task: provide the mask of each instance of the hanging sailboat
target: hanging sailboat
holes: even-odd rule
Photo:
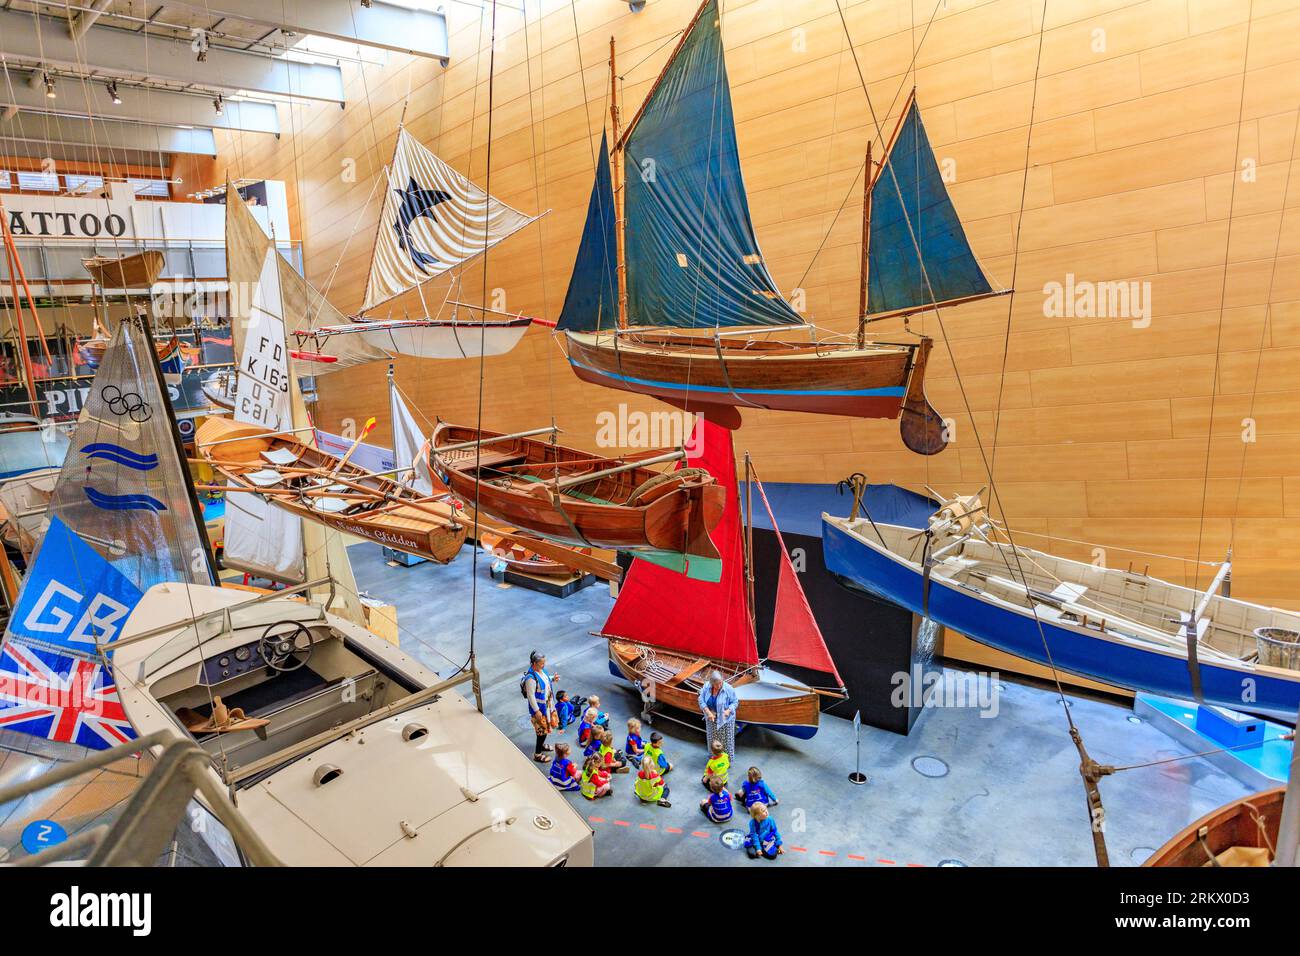
[[[739,696],[738,720],[806,739],[817,733],[820,709],[820,692],[773,669],[759,659],[748,575],[748,553],[744,546],[734,452],[729,431],[703,420],[695,446],[701,451],[687,460],[687,467],[707,469],[726,490],[725,507],[713,534],[722,558],[721,577],[715,582],[697,581],[641,559],[633,562],[601,634],[609,640],[610,671],[640,686],[652,685],[652,699],[688,712],[698,712],[698,694],[713,669],[720,670]],[[837,687],[842,685],[783,546],[783,560],[769,658],[833,675]]]
[[[138,317],[119,323],[88,394],[48,508],[48,528],[37,546],[5,632],[0,659],[0,727],[95,749],[106,749],[136,736],[123,712],[109,660],[127,619],[150,586],[169,580],[209,585],[218,583],[206,537],[185,467],[179,436],[169,412],[166,388],[146,322]]]
[[[945,447],[942,420],[925,399],[924,378],[932,342],[924,337],[909,343],[869,342],[863,330],[868,319],[897,316],[996,295],[974,258],[949,199],[912,98],[879,166],[868,160],[861,303],[856,341],[818,331],[780,294],[757,245],[741,173],[716,0],[705,0],[637,115],[622,134],[616,97],[611,101],[612,139],[603,141],[585,227],[558,330],[564,331],[570,367],[581,380],[657,398],[733,429],[740,426],[742,408],[757,408],[899,420],[904,444],[918,453],[933,454]],[[775,337],[782,330],[808,333],[796,339]],[[611,76],[616,77],[611,40]]]
[[[90,257],[82,260],[83,266],[92,277],[100,295],[107,289],[136,290],[150,290],[159,277],[165,265],[165,258],[162,252],[154,249],[119,257]],[[170,385],[178,383],[188,360],[187,352],[173,328],[169,341],[156,343],[159,364]],[[93,369],[98,369],[110,340],[108,333],[100,326],[98,313],[94,317],[95,332],[91,338],[78,342],[78,347],[86,365]]]
[[[533,319],[452,300],[437,305],[450,309],[450,316],[431,315],[422,291],[425,284],[466,264],[537,219],[506,205],[451,168],[401,127],[399,132],[391,164],[387,165],[384,198],[361,314],[348,323],[323,319],[293,331],[299,348],[328,359],[342,343],[360,339],[375,349],[423,358],[444,359],[504,354],[516,345]],[[424,315],[377,318],[375,311],[398,296],[418,289]]]
[[[664,566],[702,580],[717,581],[721,573],[719,552],[709,535],[723,515],[725,490],[712,474],[695,467],[663,472],[652,466],[686,458],[685,452],[675,451],[613,458],[599,456],[542,439],[558,433],[553,427],[508,435],[440,422],[433,434],[430,456],[436,472],[452,491],[496,519],[572,547],[630,551]]]
[[[860,518],[823,515],[825,559],[829,570],[852,584],[998,650],[1131,690],[1210,703],[1293,723],[1300,704],[1300,613],[1262,606],[1228,597],[1231,562],[1222,563],[1207,590],[1177,585],[1131,570],[1104,568],[1001,542],[977,498],[960,498],[946,503],[931,519],[926,531]]]

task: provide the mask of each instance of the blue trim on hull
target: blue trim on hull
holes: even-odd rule
[[[1190,700],[1192,689],[1186,661],[1181,657],[1085,635],[1042,620],[1042,636],[1033,617],[995,606],[939,580],[932,580],[927,614],[933,620],[989,646],[1047,666],[1043,643],[1044,635],[1055,665],[1063,670],[1129,689]],[[852,581],[873,594],[922,615],[922,573],[863,544],[827,521],[823,523],[823,544],[827,569]],[[1294,680],[1200,662],[1204,701],[1293,723],[1300,703],[1300,673]]]
[[[717,386],[692,385],[685,387],[678,383],[662,382],[631,377],[590,367],[570,358],[571,365],[597,375],[637,385],[689,394],[701,392],[728,394],[776,395],[851,397],[905,397],[905,388],[901,386],[856,390],[801,390],[793,389],[783,390],[740,388]]]

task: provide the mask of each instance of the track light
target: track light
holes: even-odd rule
[[[55,99],[57,95],[53,78],[47,73],[43,73],[43,77],[46,91],[45,96],[50,99]]]
[[[107,91],[110,97],[111,101],[114,105],[121,105],[123,102],[119,94],[116,82],[114,81],[107,82]]]
[[[221,116],[224,112],[224,100],[222,95],[218,94],[212,101],[216,115]]]

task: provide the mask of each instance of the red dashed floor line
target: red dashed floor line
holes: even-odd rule
[[[801,853],[816,853],[817,855],[835,858],[842,856],[850,860],[867,863],[872,861],[866,856],[861,854],[847,853],[826,849],[811,850],[806,847],[786,844],[786,852]],[[661,827],[652,823],[641,823],[636,826],[641,830],[655,831],[677,835],[686,835],[707,840],[712,834],[697,830],[688,832],[679,827],[665,826]],[[632,828],[632,822],[617,819],[610,821],[598,816],[587,816],[589,823],[598,824],[609,822],[616,826]],[[896,860],[881,857],[874,860],[876,864],[892,866],[900,865]],[[924,868],[925,864],[907,862],[904,866],[912,868]]]

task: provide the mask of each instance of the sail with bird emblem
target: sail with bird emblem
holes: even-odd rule
[[[496,199],[430,152],[403,128],[387,176],[387,188],[362,313],[453,269],[536,220]]]

